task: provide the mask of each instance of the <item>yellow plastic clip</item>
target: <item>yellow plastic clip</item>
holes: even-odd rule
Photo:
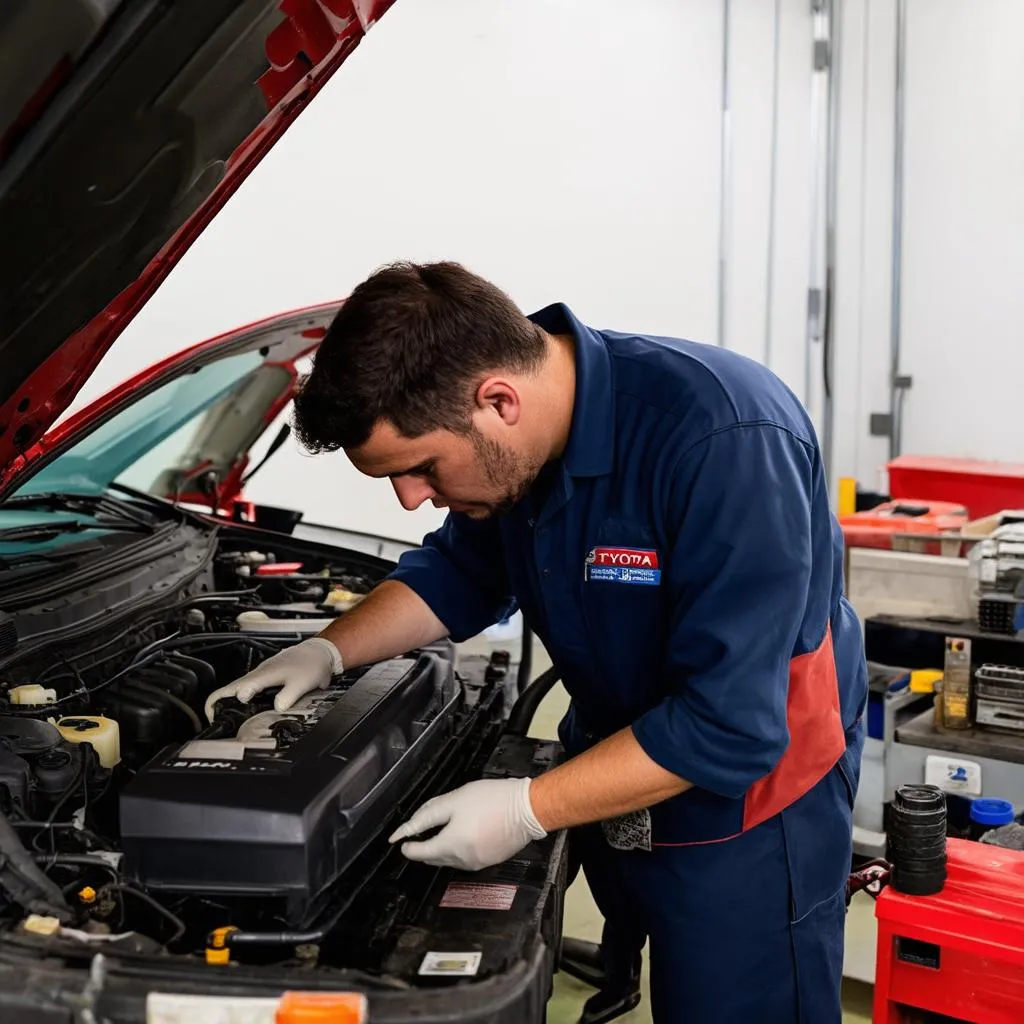
[[[230,963],[230,949],[227,944],[227,936],[238,929],[233,926],[226,926],[215,929],[211,934],[205,953],[207,964],[225,964]]]

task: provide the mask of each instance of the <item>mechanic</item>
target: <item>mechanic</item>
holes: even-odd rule
[[[867,678],[859,624],[842,594],[843,550],[812,425],[795,396],[764,367],[727,350],[671,339],[593,330],[559,304],[526,318],[502,291],[454,263],[384,267],[359,286],[336,315],[295,403],[296,434],[311,451],[343,450],[362,474],[389,479],[406,510],[430,501],[448,517],[364,602],[316,637],[282,652],[213,696],[249,701],[259,690],[277,686],[279,710],[342,671],[448,637],[462,642],[520,607],[559,669],[572,704],[559,732],[571,758],[537,780],[479,780],[427,802],[393,836],[409,859],[473,871],[501,862],[555,829],[581,829],[583,869],[604,917],[637,949],[650,937],[652,1010],[658,1022],[839,1022],[846,882],[851,862],[852,810],[859,772]]]

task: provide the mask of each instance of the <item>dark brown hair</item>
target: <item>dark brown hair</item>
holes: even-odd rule
[[[417,437],[437,429],[468,432],[474,389],[487,373],[499,370],[527,372],[541,365],[545,349],[545,336],[500,289],[453,262],[427,264],[397,263],[382,268],[357,287],[335,317],[315,357],[313,370],[303,383],[295,400],[294,428],[299,440],[311,451],[329,451],[362,446],[379,420],[389,420],[404,437]]]

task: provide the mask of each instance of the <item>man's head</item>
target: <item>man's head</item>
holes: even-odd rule
[[[375,477],[389,477],[403,506],[411,510],[426,501],[480,518],[505,511],[526,493],[542,466],[563,447],[572,408],[572,353],[525,317],[502,291],[453,262],[419,265],[400,263],[383,268],[357,287],[336,316],[316,356],[314,369],[301,388],[295,402],[295,432],[310,451],[344,450],[359,471]]]

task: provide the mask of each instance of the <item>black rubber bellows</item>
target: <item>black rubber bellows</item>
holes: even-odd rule
[[[898,787],[892,809],[891,825],[888,836],[888,858],[892,866],[890,883],[895,890],[908,895],[923,896],[938,893],[943,889],[947,874],[946,841],[946,807],[945,794],[937,786],[908,784]]]

